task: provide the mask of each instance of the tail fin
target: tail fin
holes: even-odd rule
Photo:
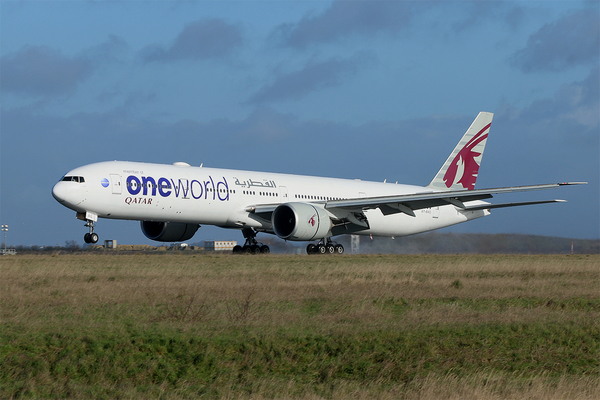
[[[493,113],[485,112],[480,112],[434,178],[428,186],[430,188],[436,190],[458,190],[465,189],[472,190],[474,189],[487,139],[493,117]]]

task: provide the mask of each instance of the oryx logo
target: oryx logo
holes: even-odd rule
[[[455,184],[461,184],[463,188],[470,190],[474,189],[480,165],[476,159],[483,153],[474,151],[474,148],[486,140],[488,136],[488,132],[491,125],[491,122],[475,135],[457,154],[448,167],[443,179],[447,187],[450,188]]]
[[[318,214],[314,214],[308,221],[309,224],[314,227],[316,223],[316,219],[315,219],[317,215]]]

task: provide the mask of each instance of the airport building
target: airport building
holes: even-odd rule
[[[204,247],[206,251],[229,251],[233,250],[233,247],[237,245],[237,241],[205,241],[204,243]]]

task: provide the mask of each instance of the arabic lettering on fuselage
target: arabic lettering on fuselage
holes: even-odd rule
[[[262,181],[255,181],[251,179],[240,181],[240,179],[236,177],[233,177],[235,180],[234,184],[238,186],[244,187],[247,188],[253,187],[266,188],[274,189],[277,187],[274,181],[272,180],[263,179]]]
[[[168,197],[172,195],[179,198],[208,199],[224,201],[229,201],[229,187],[225,177],[220,180],[215,180],[211,175],[207,179],[199,180],[189,180],[184,178],[170,179],[163,177],[156,179],[149,176],[144,176],[138,177],[134,175],[129,175],[126,180],[127,191],[132,195],[155,196]]]

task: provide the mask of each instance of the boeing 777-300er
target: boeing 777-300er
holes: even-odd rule
[[[234,252],[268,253],[270,248],[257,242],[256,235],[261,232],[273,234],[284,240],[299,241],[318,241],[307,246],[307,253],[344,253],[344,247],[332,241],[332,237],[344,234],[374,235],[391,237],[410,235],[442,228],[489,215],[489,209],[565,201],[549,200],[494,204],[482,201],[496,194],[548,189],[580,182],[482,189],[474,189],[493,114],[481,111],[428,186],[421,186],[272,173],[198,167],[181,162],[170,165],[115,161],[95,163],[77,168],[69,172],[53,187],[52,194],[57,201],[76,212],[76,218],[85,221],[89,231],[84,237],[85,243],[96,243],[99,235],[93,231],[98,218],[138,220],[145,236],[155,241],[172,242],[190,240],[202,224],[241,230],[245,240],[244,246],[235,246]]]

